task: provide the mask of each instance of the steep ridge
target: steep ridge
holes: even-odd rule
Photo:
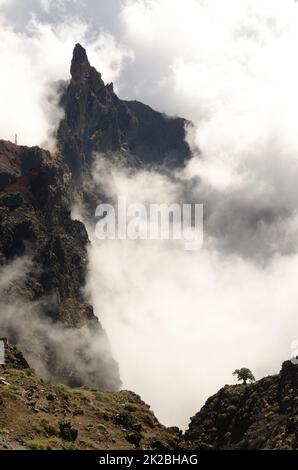
[[[71,67],[71,80],[62,97],[61,103],[65,111],[65,116],[60,125],[58,132],[58,140],[61,152],[77,181],[81,179],[83,173],[89,171],[96,153],[117,154],[130,164],[137,165],[141,163],[155,165],[168,164],[182,165],[186,159],[190,157],[190,150],[185,140],[185,126],[190,123],[181,118],[171,118],[153,110],[148,106],[135,101],[123,101],[114,93],[113,84],[105,85],[99,72],[90,65],[86,51],[81,45],[77,44],[74,49]]]
[[[254,450],[262,449],[289,450],[298,448],[298,366],[289,361],[285,361],[279,375],[269,376],[249,385],[227,385],[220,390],[216,394],[209,398],[201,410],[192,418],[185,436],[192,443],[192,447],[200,449],[231,449]]]
[[[83,292],[87,270],[87,251],[88,237],[84,226],[81,222],[71,219],[70,210],[71,206],[72,180],[69,170],[58,155],[53,155],[37,147],[18,146],[6,141],[0,141],[0,212],[1,222],[0,245],[0,264],[2,271],[0,286],[1,294],[1,309],[0,320],[1,336],[6,336],[14,343],[20,346],[31,366],[36,367],[39,372],[53,379],[74,385],[88,384],[102,388],[117,389],[120,384],[117,364],[113,361],[108,341],[104,332]],[[5,269],[13,272],[12,282],[5,286],[8,275]],[[13,264],[18,260],[17,267]]]

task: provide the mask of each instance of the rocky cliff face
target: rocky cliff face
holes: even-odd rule
[[[142,163],[151,164],[173,163],[180,166],[190,155],[190,151],[185,139],[185,128],[187,121],[180,118],[170,118],[153,110],[148,106],[135,101],[130,102],[119,99],[113,89],[113,84],[105,85],[99,72],[90,65],[85,49],[77,43],[74,50],[71,67],[71,80],[62,98],[62,105],[65,110],[65,117],[61,123],[58,132],[58,140],[61,152],[77,181],[81,178],[82,174],[90,169],[95,155],[99,153],[111,154],[116,152],[125,161],[134,165]]]
[[[0,286],[1,294],[1,309],[0,322],[1,334],[20,346],[31,365],[36,367],[39,372],[57,381],[63,381],[70,384],[80,384],[84,383],[103,388],[116,389],[120,383],[117,366],[112,358],[106,336],[83,292],[87,270],[87,251],[88,237],[84,226],[81,222],[71,219],[70,209],[72,205],[72,180],[69,170],[58,155],[53,155],[37,147],[32,148],[20,146],[4,141],[0,141],[0,212],[1,222],[0,245],[0,264],[2,271]]]
[[[192,418],[185,437],[192,442],[192,447],[200,449],[240,449],[244,450],[269,449],[298,449],[298,365],[294,365],[291,361],[287,361],[282,366],[281,372],[277,375],[264,378],[251,385],[227,385],[209,399],[201,410]]]

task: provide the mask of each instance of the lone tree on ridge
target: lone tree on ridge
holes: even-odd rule
[[[242,368],[240,369],[236,369],[233,373],[234,377],[236,374],[238,382],[239,381],[242,380],[243,382],[243,384],[247,384],[247,381],[254,382],[255,380],[255,378],[250,369],[246,368]]]

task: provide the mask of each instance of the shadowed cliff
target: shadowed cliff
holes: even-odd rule
[[[141,163],[156,165],[166,164],[183,165],[184,161],[190,157],[190,150],[185,140],[185,126],[190,123],[181,118],[171,118],[152,109],[148,106],[136,101],[124,101],[118,98],[113,89],[113,84],[105,85],[99,72],[90,65],[85,49],[78,43],[74,49],[71,67],[71,80],[63,95],[61,103],[65,111],[65,116],[60,125],[58,132],[58,137],[61,153],[75,177],[78,180],[86,170],[90,169],[95,153],[111,154],[117,152],[128,164],[137,165]]]
[[[0,322],[1,336],[6,336],[14,343],[20,346],[31,366],[36,367],[39,372],[55,381],[61,381],[73,385],[87,384],[101,388],[117,389],[120,384],[118,368],[112,357],[107,337],[84,294],[84,288],[87,271],[87,246],[89,242],[85,227],[81,222],[71,219],[70,209],[72,205],[72,180],[69,170],[60,157],[36,147],[17,146],[7,141],[0,141],[0,211],[1,221],[0,244],[0,311]]]

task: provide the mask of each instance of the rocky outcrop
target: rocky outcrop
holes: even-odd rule
[[[190,441],[192,447],[200,449],[239,449],[243,450],[272,449],[298,449],[298,365],[294,365],[290,360],[282,364],[281,374],[264,378],[250,385],[227,385],[209,399],[200,411],[192,418],[185,436]]]
[[[31,366],[36,367],[38,371],[54,380],[76,385],[84,383],[106,389],[117,389],[120,383],[117,365],[112,358],[108,341],[104,332],[84,294],[84,288],[87,271],[87,251],[88,237],[84,225],[80,222],[71,218],[70,209],[72,205],[72,180],[69,170],[60,157],[36,147],[17,146],[7,141],[0,141],[0,213],[1,221],[0,244],[0,265],[2,272],[0,285],[1,293],[1,309],[0,320],[1,336],[7,336],[10,341],[20,346]],[[11,275],[11,282],[6,281]]]
[[[190,122],[178,117],[173,118],[154,110],[149,106],[137,101],[125,101],[126,105],[135,118],[136,122],[136,130],[133,135],[129,134],[128,141],[129,147],[132,154],[137,156],[144,164],[154,165],[179,166],[183,166],[190,156],[190,150],[188,145],[185,140],[186,134],[186,127],[192,125]]]
[[[137,165],[141,163],[159,165],[164,163],[182,165],[190,155],[190,150],[185,140],[185,128],[187,121],[180,118],[170,118],[136,101],[124,101],[118,98],[113,89],[113,84],[105,85],[99,72],[90,65],[85,49],[78,43],[74,49],[71,67],[71,80],[62,97],[62,105],[65,110],[65,116],[60,125],[58,132],[58,140],[61,152],[77,181],[81,178],[84,173],[89,171],[96,153],[112,154],[116,152],[125,161],[133,165]]]
[[[17,370],[27,369],[29,368],[29,364],[28,363],[24,357],[21,351],[19,350],[14,346],[8,343],[7,339],[6,338],[4,342],[5,344],[5,365],[0,366],[0,369],[5,370],[8,368],[18,369]]]

